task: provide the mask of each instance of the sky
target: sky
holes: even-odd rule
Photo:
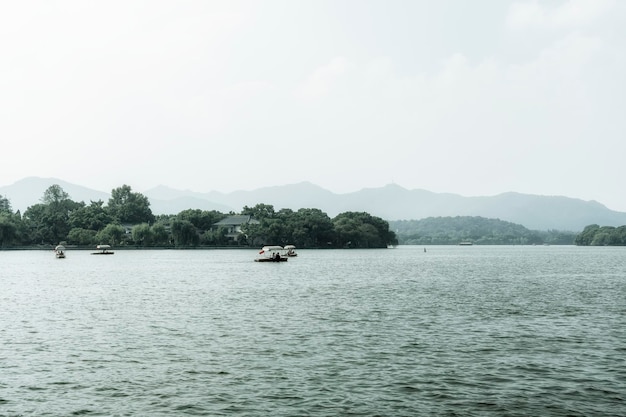
[[[625,174],[626,136],[626,1],[614,0],[454,0],[327,0],[204,1],[198,0],[0,1],[0,187],[27,177],[51,177],[107,192],[126,183],[139,193],[159,185],[198,192],[247,190],[307,181],[339,194],[392,184],[406,188],[474,196],[491,196],[506,192],[562,196],[597,201],[614,210],[626,211]]]

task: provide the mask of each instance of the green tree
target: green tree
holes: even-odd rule
[[[333,223],[335,232],[335,246],[340,247],[358,247],[357,237],[358,239],[358,230],[360,223],[356,219],[343,215],[339,215],[333,219]]]
[[[585,227],[583,231],[576,236],[574,243],[580,246],[586,246],[591,245],[594,239],[596,234],[599,230],[600,226],[596,224],[592,224]]]
[[[113,189],[107,205],[107,210],[110,215],[122,224],[154,223],[155,218],[150,208],[150,204],[147,197],[140,193],[132,191],[131,187],[127,185],[122,185],[124,186]]]
[[[615,236],[616,244],[618,245],[622,245],[622,246],[626,245],[626,225],[624,225],[616,228],[615,232]]]
[[[206,231],[211,229],[212,225],[225,218],[227,216],[215,210],[210,211],[197,209],[190,209],[179,212],[176,218],[179,220],[186,220],[192,223],[198,230]]]
[[[80,228],[72,228],[68,234],[68,239],[67,239],[70,244],[82,246],[87,246],[92,245],[97,243],[96,238],[97,231],[93,230]]]
[[[0,195],[0,213],[3,213],[12,214],[12,210],[10,200],[4,196]]]
[[[336,235],[336,243],[340,246],[363,248],[383,248],[390,244],[396,244],[397,240],[394,232],[390,231],[388,222],[380,218],[364,212],[346,212],[340,214],[333,219]]]
[[[294,221],[293,232],[291,242],[298,247],[325,247],[332,243],[335,237],[334,229],[332,221],[328,215],[319,209],[311,208],[304,208],[298,210],[294,215]]]
[[[267,244],[283,245],[288,244],[289,240],[289,231],[288,227],[284,222],[277,218],[265,218],[261,220],[261,224],[264,229],[264,233],[266,240]]]
[[[0,247],[6,247],[14,245],[20,241],[20,232],[22,220],[20,214],[13,214],[10,202],[6,197],[0,195]]]
[[[142,223],[134,226],[131,231],[132,238],[136,245],[145,246],[151,246],[153,239],[152,230],[150,226],[146,223]]]
[[[358,239],[359,247],[367,248],[378,247],[382,247],[381,243],[385,237],[379,235],[377,228],[373,225],[369,223],[363,223],[359,225],[358,232]]]
[[[199,242],[199,235],[196,228],[190,221],[186,220],[173,220],[171,223],[171,230],[172,236],[175,246],[196,246]]]
[[[262,219],[273,218],[275,215],[275,211],[273,205],[263,204],[258,204],[253,207],[244,206],[241,212],[242,215],[248,215],[260,221],[264,220]]]
[[[224,227],[220,227],[214,230],[212,229],[204,232],[201,240],[203,244],[210,245],[225,245],[229,244],[229,240],[227,236],[228,229]],[[248,239],[244,236],[243,238],[239,239],[245,241]],[[246,244],[243,241],[242,244]]]
[[[44,191],[44,195],[41,199],[41,202],[46,205],[59,204],[66,200],[70,199],[69,194],[63,190],[61,186],[57,184],[53,184]]]
[[[66,192],[59,185],[54,184],[45,191],[40,203],[28,208],[23,215],[33,231],[33,235],[38,240],[52,244],[67,240],[67,236],[71,228],[69,218],[72,212],[82,206],[82,203],[77,203],[71,200]]]
[[[121,225],[115,224],[110,224],[96,234],[96,240],[99,244],[103,244],[116,245],[122,242],[124,238],[125,234],[125,229]]]
[[[168,245],[170,242],[170,236],[163,222],[157,222],[151,226],[151,230],[152,240],[155,245]]]
[[[70,214],[69,221],[72,228],[78,228],[96,231],[102,230],[107,225],[113,222],[113,217],[109,215],[103,206],[103,201],[99,200],[95,202],[91,201],[89,206],[82,204]]]
[[[13,216],[9,213],[4,212],[0,211],[0,247],[5,247],[14,245],[16,243],[18,235],[18,229]]]
[[[39,203],[27,208],[22,217],[22,219],[26,226],[29,235],[26,240],[32,243],[44,243],[44,240],[51,241],[48,235],[45,223],[45,213],[46,205]]]
[[[264,226],[260,222],[259,224],[253,223],[249,223],[241,225],[241,229],[243,236],[243,240],[248,244],[257,244],[260,242],[265,242],[265,230]],[[213,233],[209,235],[213,237],[215,244],[220,244],[216,242],[218,242],[221,237],[215,237],[223,235],[225,239],[226,232],[228,231],[224,228],[220,228],[221,230],[217,235]]]
[[[591,246],[608,246],[611,242],[611,230],[608,230],[608,229],[604,227],[599,229],[597,233],[595,233],[594,237],[591,243]]]

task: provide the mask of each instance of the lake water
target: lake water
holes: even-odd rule
[[[414,416],[421,415],[478,416],[626,416],[626,248],[537,246],[513,247],[410,247],[382,250],[299,250],[299,256],[282,263],[253,263],[257,250],[118,251],[112,256],[93,256],[87,251],[67,251],[67,259],[55,259],[52,251],[0,251],[0,416],[184,416]]]

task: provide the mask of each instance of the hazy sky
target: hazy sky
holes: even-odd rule
[[[0,185],[9,185],[27,176],[54,177],[107,192],[126,183],[139,193],[160,184],[199,192],[244,190],[308,181],[340,194],[395,183],[402,187],[475,196],[511,191],[597,200],[612,209],[626,211],[626,1],[596,0],[510,1],[331,0],[239,1],[0,1],[0,135],[2,139]]]

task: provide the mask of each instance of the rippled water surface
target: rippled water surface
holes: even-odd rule
[[[626,416],[626,248],[440,246],[436,247],[403,247],[385,250],[299,250],[300,256],[283,263],[254,263],[256,250],[118,251],[112,256],[92,256],[87,251],[68,251],[67,259],[56,259],[51,251],[0,251],[0,416],[166,416],[189,415],[226,416],[316,416],[515,415]]]

